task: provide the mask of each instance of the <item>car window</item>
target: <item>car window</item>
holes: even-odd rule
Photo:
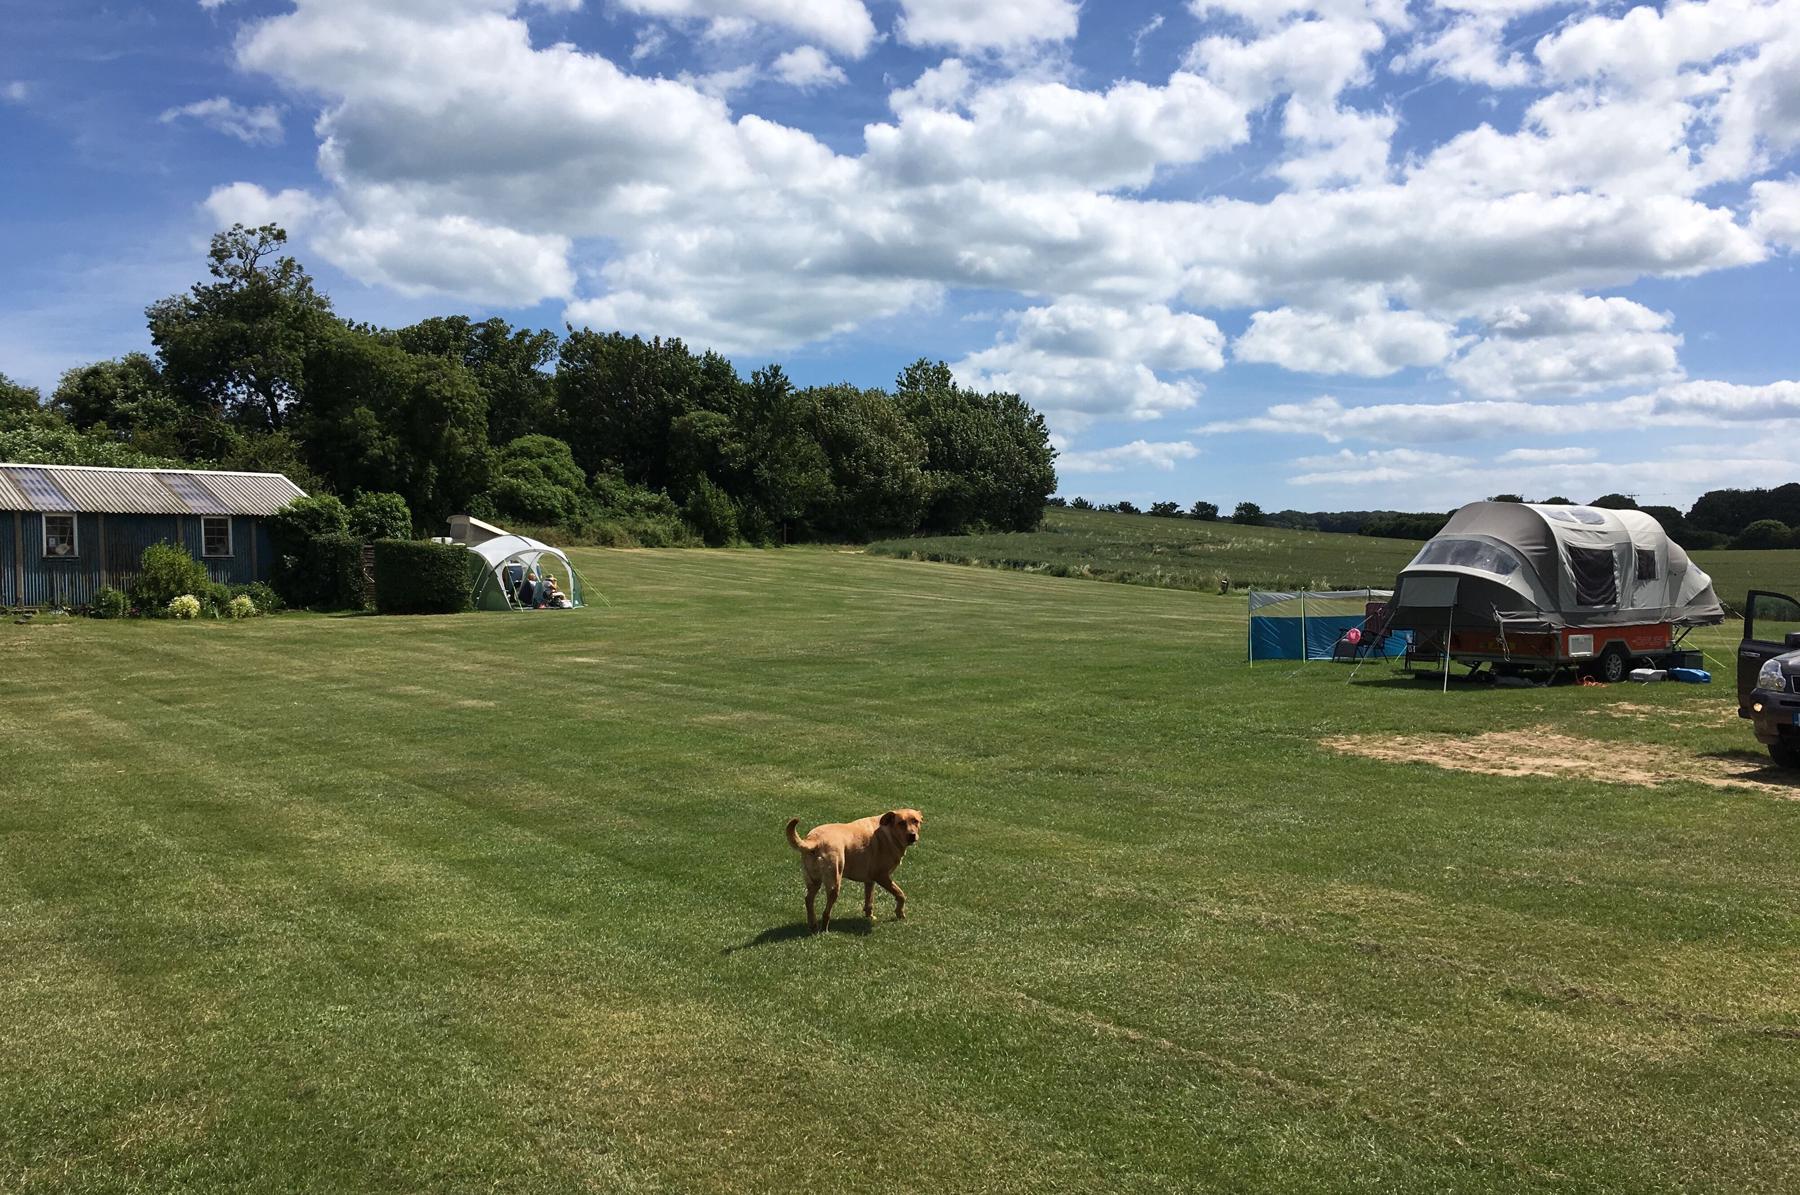
[[[1782,594],[1758,593],[1752,596],[1747,633],[1757,641],[1784,644],[1788,633],[1800,630],[1800,604]]]

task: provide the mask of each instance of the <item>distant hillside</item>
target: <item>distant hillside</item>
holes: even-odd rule
[[[1225,580],[1234,588],[1269,589],[1387,587],[1421,547],[1417,541],[1105,512],[1050,507],[1036,532],[890,539],[869,545],[876,554],[1212,592]],[[1715,550],[1693,553],[1695,561],[1711,575],[1722,599],[1734,610],[1750,587],[1800,595],[1800,550],[1747,551]]]
[[[1216,591],[1220,584],[1268,589],[1386,587],[1418,550],[1419,542],[1362,536],[1051,507],[1036,532],[892,539],[870,544],[869,551],[884,555],[988,566],[1174,588]]]

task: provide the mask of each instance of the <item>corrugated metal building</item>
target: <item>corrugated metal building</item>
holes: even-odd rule
[[[144,548],[164,540],[181,545],[205,565],[215,582],[237,584],[268,580],[273,563],[266,518],[304,492],[283,475],[189,470],[132,469],[0,463],[0,606],[81,607],[104,585],[127,590],[136,575]]]

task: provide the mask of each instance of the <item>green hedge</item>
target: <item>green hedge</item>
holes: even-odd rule
[[[322,610],[358,610],[364,607],[360,540],[348,534],[323,534],[280,545],[272,582],[275,590],[289,607]]]
[[[382,540],[375,544],[375,571],[378,611],[384,614],[407,613],[415,614],[456,613],[471,609],[471,552],[460,546],[438,544],[430,541]]]

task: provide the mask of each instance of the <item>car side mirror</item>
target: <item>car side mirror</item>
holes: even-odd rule
[[[1785,646],[1790,649],[1800,649],[1800,631],[1791,631],[1785,634],[1784,642]]]

